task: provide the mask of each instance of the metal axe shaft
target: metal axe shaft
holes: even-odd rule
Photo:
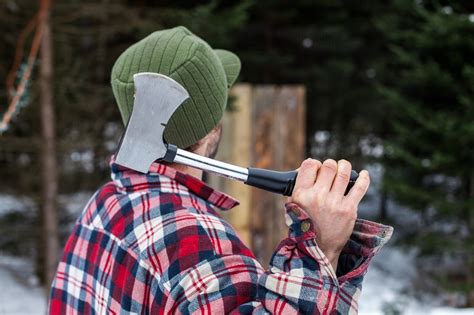
[[[264,169],[254,168],[246,168],[208,158],[180,149],[173,145],[168,145],[166,154],[163,159],[164,161],[177,163],[185,165],[218,175],[244,182],[245,184],[276,193],[291,197],[298,173],[297,171],[292,171],[282,172]],[[354,184],[358,176],[358,172],[352,171],[349,183],[346,191],[346,195]]]

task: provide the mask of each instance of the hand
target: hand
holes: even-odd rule
[[[327,160],[322,163],[313,159],[307,159],[302,164],[299,170],[292,196],[289,201],[294,202],[304,209],[312,220],[316,236],[316,242],[329,260],[336,271],[337,263],[341,251],[347,242],[353,230],[357,216],[358,205],[367,191],[370,181],[368,172],[364,170],[360,172],[357,180],[346,197],[344,194],[349,182],[352,166],[347,160],[341,160],[337,163],[333,160]]]

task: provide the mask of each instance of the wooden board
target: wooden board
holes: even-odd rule
[[[233,110],[226,112],[223,122],[224,126],[223,135],[217,159],[245,167],[250,166],[280,170],[288,170],[297,168],[305,156],[305,89],[301,86],[283,86],[263,85],[253,86],[246,84],[238,84],[232,90],[231,94],[235,99],[232,106]],[[244,185],[244,184],[215,176],[210,176],[209,181],[212,186],[233,196],[240,200],[241,204],[224,215],[234,227],[243,240],[254,252],[261,263],[266,265],[278,244],[287,234],[287,228],[284,221],[284,205],[286,198]]]

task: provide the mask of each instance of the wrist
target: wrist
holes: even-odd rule
[[[332,247],[328,246],[324,246],[324,243],[319,240],[318,241],[318,237],[316,237],[316,242],[321,250],[324,254],[335,271],[337,270],[337,266],[339,257],[342,250],[342,249]]]

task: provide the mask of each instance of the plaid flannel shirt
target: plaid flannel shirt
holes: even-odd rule
[[[148,174],[140,174],[114,164],[112,159],[112,180],[97,191],[86,206],[65,246],[51,290],[49,308],[50,314],[126,314],[130,313],[151,314],[189,313],[204,314],[295,314],[355,314],[363,278],[371,259],[390,237],[393,228],[358,219],[351,237],[340,257],[336,272],[316,244],[311,222],[302,210],[294,204],[286,204],[286,217],[290,235],[279,244],[271,260],[269,269],[264,270],[253,254],[241,241],[231,226],[219,216],[215,208],[227,210],[238,204],[236,200],[211,188],[200,180],[158,163],[152,165]]]

